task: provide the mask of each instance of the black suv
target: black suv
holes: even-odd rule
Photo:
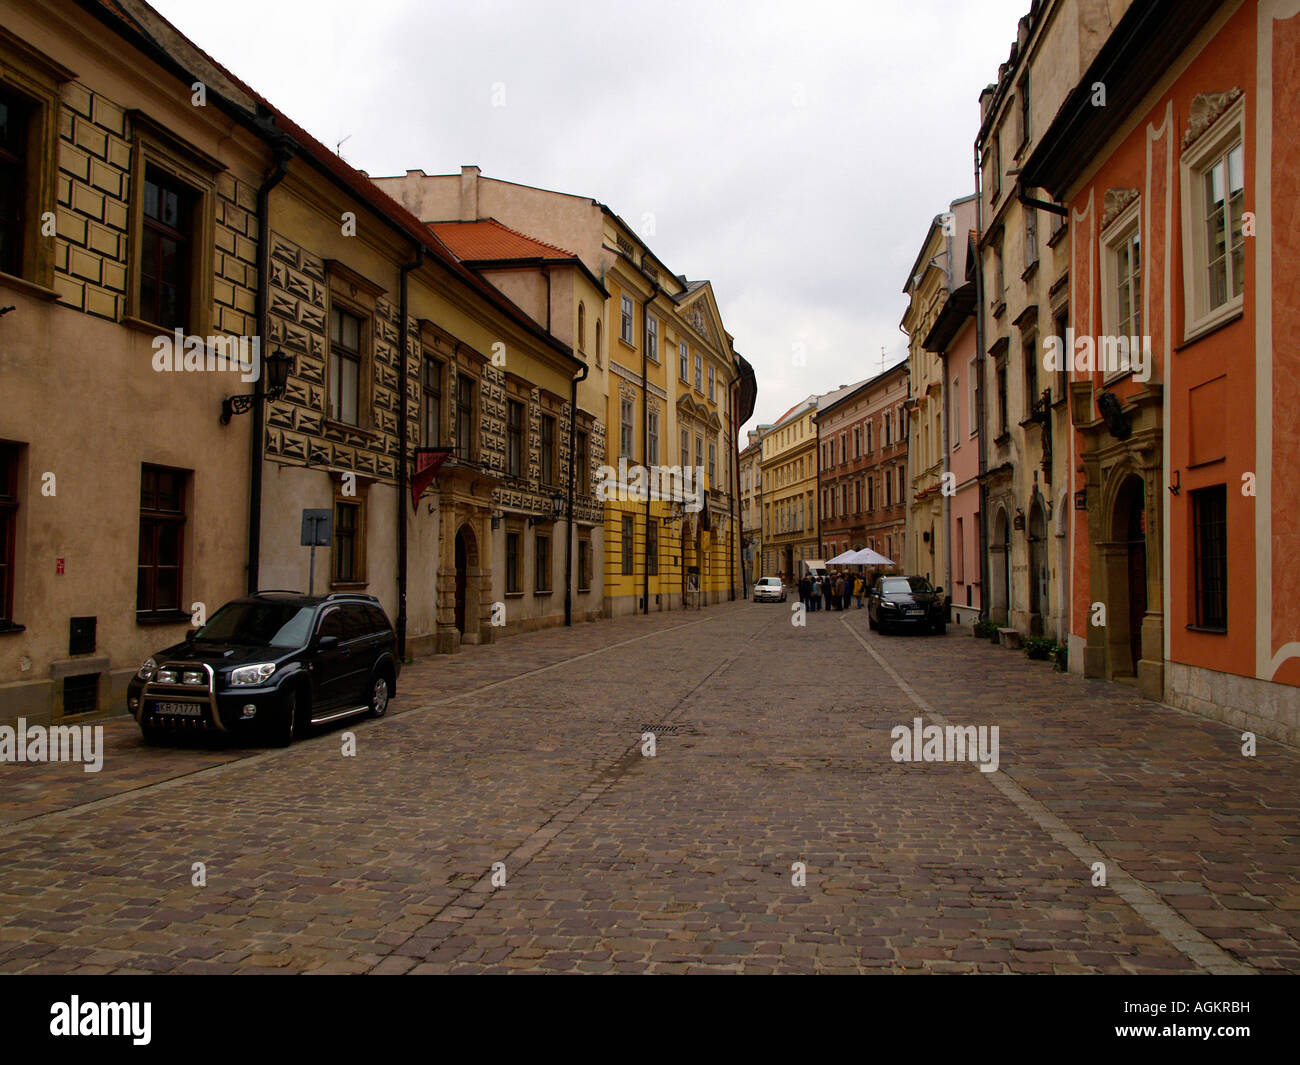
[[[885,634],[898,629],[913,627],[941,634],[946,632],[947,607],[940,588],[932,588],[928,580],[918,576],[880,576],[868,594],[868,626]]]
[[[128,707],[149,743],[173,731],[213,730],[238,735],[257,732],[273,743],[286,746],[304,727],[362,713],[382,716],[395,693],[399,666],[394,632],[377,598],[369,595],[342,593],[311,597],[295,592],[261,592],[226,603],[202,628],[191,632],[185,641],[151,655],[128,685]]]

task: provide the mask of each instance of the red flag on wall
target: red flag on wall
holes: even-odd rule
[[[434,481],[441,467],[453,451],[449,448],[416,448],[415,453],[415,470],[411,485],[413,509],[418,509],[418,502],[421,495]]]

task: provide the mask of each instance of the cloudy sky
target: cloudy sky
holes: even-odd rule
[[[905,356],[902,288],[931,218],[973,188],[972,146],[978,123],[978,95],[1007,54],[1029,0],[769,0],[646,4],[537,0],[379,0],[277,4],[260,0],[152,0],[166,18],[326,144],[338,144],[346,161],[379,177],[416,169],[447,174],[473,162],[491,177],[593,197],[637,227],[654,224],[647,241],[674,272],[712,280],[726,325],[759,377],[758,421],[770,421],[803,397],[880,372]]]

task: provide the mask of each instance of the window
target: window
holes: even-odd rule
[[[840,433],[840,464],[842,465],[848,462],[847,445],[847,435],[844,433]]]
[[[146,171],[144,190],[139,316],[168,329],[188,327],[192,257],[193,194],[178,181],[151,168]]]
[[[686,341],[679,342],[679,373],[681,382],[689,382],[689,349]]]
[[[646,525],[646,571],[649,576],[658,576],[658,527],[652,519]]]
[[[1033,408],[1039,398],[1038,375],[1038,357],[1036,335],[1028,334],[1022,338],[1022,352],[1024,367],[1026,417],[1032,416]]]
[[[897,467],[898,490],[897,499],[900,504],[905,501],[905,467],[901,466]]]
[[[1000,140],[1000,128],[995,128],[992,133],[992,173],[991,177],[992,197],[992,202],[996,204],[1001,192],[1002,162]]]
[[[334,584],[364,583],[361,555],[360,531],[361,506],[359,502],[336,500],[334,520],[333,565],[333,580]]]
[[[598,367],[602,365],[602,323],[598,318],[595,328],[595,360]]]
[[[633,403],[631,399],[624,398],[620,402],[620,456],[631,458],[633,454]]]
[[[14,607],[18,497],[20,447],[16,444],[0,443],[0,630],[13,627]]]
[[[517,594],[521,592],[521,582],[520,578],[522,562],[521,543],[522,533],[517,532],[506,532],[506,543],[505,590],[507,594]]]
[[[696,440],[696,460],[695,464],[698,468],[703,469],[704,463],[703,438],[697,435]]]
[[[579,591],[590,591],[592,575],[592,553],[590,539],[583,538],[578,541],[577,587]]]
[[[714,401],[716,395],[715,390],[716,386],[715,381],[715,368],[711,363],[708,368],[708,397],[710,401]]]
[[[891,443],[893,421],[892,412],[886,412],[882,420],[883,432],[883,447],[889,447]]]
[[[551,539],[549,535],[537,534],[535,538],[535,592],[551,592]]]
[[[1183,227],[1187,336],[1188,340],[1239,314],[1243,305],[1245,260],[1243,224],[1245,176],[1243,144],[1245,97],[1240,95],[1218,120],[1184,151],[1180,164],[1184,210]]]
[[[1000,359],[997,365],[996,374],[998,399],[999,435],[1007,434],[1008,429],[1008,405],[1007,382],[1007,372],[1005,359]]]
[[[1142,344],[1142,271],[1139,203],[1135,201],[1115,221],[1104,238],[1101,260],[1101,284],[1103,292],[1102,322],[1105,333],[1121,345],[1116,351],[1108,352],[1104,350],[1111,342],[1098,340],[1097,366],[1113,377],[1116,372],[1127,373],[1131,367],[1130,341],[1117,339],[1137,337],[1136,344]]]
[[[0,87],[0,272],[16,275],[23,274],[24,222],[27,194],[28,142],[28,104],[20,96]]]
[[[524,406],[522,402],[515,400],[507,400],[507,475],[518,478],[523,476],[522,458],[523,454]]]
[[[577,329],[578,339],[578,348],[580,352],[585,352],[585,306],[580,300],[578,311]]]
[[[1000,237],[993,249],[995,273],[994,282],[994,303],[1005,301],[1005,278],[1002,245]]]
[[[441,395],[442,365],[441,360],[426,355],[423,360],[422,373],[422,417],[421,438],[424,446],[430,447],[438,446],[441,442]]]
[[[659,362],[658,333],[658,320],[652,316],[647,316],[647,352],[648,358],[655,362]]]
[[[875,481],[874,477],[868,477],[867,482],[867,507],[868,511],[874,511],[876,506],[875,499]]]
[[[1036,209],[1028,208],[1025,212],[1025,265],[1027,269],[1039,261],[1038,243],[1037,236]]]
[[[854,460],[859,459],[862,454],[862,431],[861,426],[855,426],[853,435],[854,447]]]
[[[694,358],[694,387],[696,391],[703,392],[703,385],[702,366],[703,368],[702,355],[700,352],[696,352]]]
[[[968,416],[969,432],[972,437],[978,433],[977,417],[976,358],[972,357],[968,365]]]
[[[621,550],[622,554],[621,563],[621,568],[624,575],[634,574],[634,546],[635,518],[630,515],[623,515],[621,519]]]
[[[625,343],[634,344],[633,321],[633,301],[629,295],[624,294],[621,299],[620,337]]]
[[[951,409],[952,413],[951,438],[952,447],[959,447],[961,440],[960,436],[961,420],[960,416],[961,412],[960,395],[960,377],[954,377],[952,381],[952,400]]]
[[[690,466],[690,437],[689,430],[684,428],[680,430],[680,440],[681,464],[684,470]]]
[[[1018,85],[1018,123],[1019,129],[1018,152],[1026,146],[1030,138],[1030,111],[1029,74],[1027,71]]]
[[[181,610],[183,568],[183,542],[186,519],[184,495],[188,475],[185,471],[145,464],[142,468],[137,593],[137,612],[146,614]]]
[[[956,579],[957,583],[965,583],[964,527],[963,518],[959,517],[956,520],[956,543],[955,547]]]
[[[1227,627],[1227,590],[1226,485],[1220,485],[1191,492],[1195,541],[1195,627],[1225,631]]]
[[[589,433],[585,430],[575,430],[574,439],[575,439],[573,460],[575,464],[574,476],[575,492],[580,495],[590,494],[591,488],[589,453]]]
[[[557,420],[555,416],[550,414],[542,414],[540,421],[540,449],[541,481],[543,485],[554,485],[558,484],[556,436]]]
[[[332,306],[331,313],[329,375],[329,416],[333,421],[359,426],[361,366],[362,362],[361,345],[362,319],[337,306]]]
[[[646,461],[648,465],[657,465],[659,460],[659,415],[657,411],[649,411],[648,416],[647,441],[647,450]]]
[[[866,450],[869,455],[873,450],[873,439],[872,422],[868,420],[866,427]]]
[[[466,374],[457,374],[456,412],[456,454],[458,459],[468,462],[473,461],[475,452],[474,379]]]
[[[717,489],[716,473],[717,453],[717,443],[710,441],[708,451],[708,481],[711,489]]]
[[[863,509],[863,487],[862,482],[859,478],[855,485],[855,514],[861,514]]]

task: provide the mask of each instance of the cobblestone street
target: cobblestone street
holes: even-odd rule
[[[805,628],[791,626],[789,605],[739,604],[548,630],[408,666],[389,717],[324,729],[284,750],[237,749],[198,739],[162,750],[144,746],[129,718],[107,723],[104,771],[84,774],[80,765],[3,765],[0,778],[0,972],[124,972],[830,971],[1199,972],[1300,971],[1300,754],[1263,739],[1254,758],[1242,757],[1240,731],[1144,701],[1124,686],[1069,676],[951,628],[945,637],[882,636],[868,631],[865,611],[809,614]],[[971,763],[895,763],[889,730],[918,716],[939,724],[1000,726],[1000,769],[987,774]],[[207,886],[191,886],[193,863],[205,863]],[[1106,863],[1106,886],[1093,886],[1093,862]],[[656,733],[656,756],[642,756],[645,731]],[[806,863],[806,886],[792,884],[793,863]],[[341,754],[347,731],[356,734],[356,756]],[[501,862],[507,883],[493,886],[492,865]]]

